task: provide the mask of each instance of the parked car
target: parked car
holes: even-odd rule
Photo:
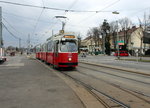
[[[148,49],[145,53],[145,55],[150,55],[150,49]]]
[[[2,56],[0,56],[0,63],[2,63],[6,61],[6,57]]]
[[[129,56],[129,55],[128,51],[119,51],[119,56]],[[114,55],[114,56],[118,56],[118,51],[116,51]]]
[[[15,52],[11,52],[10,55],[11,56],[15,56]]]

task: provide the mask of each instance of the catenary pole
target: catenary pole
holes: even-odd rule
[[[0,48],[2,48],[2,8],[0,6]]]
[[[2,56],[3,52],[2,51],[2,47],[3,46],[2,42],[3,44],[2,39],[2,8],[0,6],[0,56]]]

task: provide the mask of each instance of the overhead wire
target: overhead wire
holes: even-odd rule
[[[120,1],[121,0],[117,0],[112,3],[103,8],[95,13],[85,18],[78,22],[80,23],[84,21],[84,22],[90,18],[95,16],[95,14],[96,16],[98,12],[104,12],[102,11],[112,6]],[[109,10],[109,12],[110,12],[110,11]]]
[[[68,10],[72,9],[72,8],[78,1],[79,0],[74,0],[70,6],[69,6]],[[67,14],[69,12],[67,11],[66,10],[64,14]]]
[[[37,19],[29,17],[26,17],[14,14],[6,12],[3,11],[3,14],[5,14],[17,17],[17,18],[21,18],[26,20],[30,20],[34,21],[37,20]],[[50,23],[48,21],[42,20],[40,18],[39,22],[46,23]],[[52,22],[51,21],[51,23],[52,23]]]
[[[47,9],[60,11],[71,12],[95,12],[93,13],[102,12],[111,12],[109,11],[105,11],[99,10],[101,11],[97,10],[99,11],[93,11],[79,10],[71,10],[58,8],[55,8],[43,6],[39,6],[26,4],[18,3],[14,2],[0,1],[2,3],[14,5],[23,6],[27,7],[38,8]]]
[[[14,28],[16,27],[13,27],[3,16],[2,18],[13,30],[22,35],[25,35],[19,31]]]
[[[73,9],[72,8],[78,1],[79,0],[74,0],[72,4],[70,5],[68,9],[71,10],[69,9]]]
[[[17,39],[22,39],[12,33],[6,26],[3,22],[2,24],[3,26],[11,35],[12,36]]]
[[[136,14],[144,11],[148,9],[150,9],[150,7],[148,7],[143,9],[142,9],[136,12],[132,13],[132,15],[136,15]]]
[[[46,6],[44,4],[44,0],[42,0],[43,6]]]
[[[34,25],[32,36],[34,34],[36,29],[38,25],[38,23],[41,17],[44,10],[43,8],[37,20],[36,19],[35,27]]]
[[[78,0],[74,0],[70,6],[69,6],[68,10],[69,10],[76,4]],[[56,24],[58,23],[56,21],[52,26],[51,28],[53,28],[55,25]],[[67,11],[65,11],[64,14],[65,15],[69,12]]]
[[[42,14],[44,9],[58,10],[60,11],[71,12],[97,12],[95,13],[100,12],[111,12],[109,11],[101,11],[103,10],[97,11],[88,11],[74,10],[70,10],[77,1],[78,0],[74,0],[74,1],[70,7],[68,8],[70,9],[63,9],[57,8],[45,7],[44,5],[44,1],[42,0],[43,6],[30,5],[26,4],[18,3],[14,2],[0,1],[2,3],[10,4],[15,5],[23,6],[37,8],[42,8],[43,9],[38,19],[34,28],[34,30],[33,35],[38,24],[40,18]],[[56,23],[55,22],[55,24],[56,24]]]
[[[78,1],[79,0],[74,0],[70,6],[69,6],[68,10],[72,9],[72,8]],[[66,16],[68,12],[66,10],[64,14]]]
[[[94,12],[98,13],[99,12],[103,12],[103,10],[111,6],[120,1],[121,0],[118,0],[110,4],[102,9],[98,11],[85,11],[88,12]],[[71,8],[76,4],[78,0],[74,0],[70,7],[69,7],[68,11],[64,11],[66,12],[64,14],[68,12],[69,11],[70,11]],[[56,22],[51,28],[54,28],[52,27],[56,25],[55,24],[58,22]],[[112,11],[108,11],[106,12],[110,12]],[[81,12],[81,11],[80,10],[80,12]],[[83,12],[83,11],[82,10],[82,12]]]

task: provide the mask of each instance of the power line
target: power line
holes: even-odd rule
[[[121,0],[118,0],[112,3],[100,10],[97,12],[100,12],[112,6],[120,1]]]
[[[74,0],[73,2],[68,9],[69,10],[76,4],[78,0]],[[65,11],[64,15],[66,15],[68,12],[69,11]]]
[[[46,6],[44,4],[44,0],[42,0],[43,6]]]
[[[120,1],[121,0],[118,0],[110,4],[98,11],[96,13],[100,12],[104,12],[102,11],[112,6]],[[92,17],[96,15],[97,14],[93,14],[85,18],[78,22],[81,23],[83,21],[85,21]]]
[[[3,16],[2,18],[14,31],[18,32],[18,33],[23,35],[24,34],[20,32],[15,29]]]
[[[44,10],[43,8],[37,20],[34,28],[33,33],[33,35],[38,25],[38,23],[41,17]]]
[[[78,2],[78,0],[74,0],[72,4],[70,5],[69,10]]]
[[[2,23],[4,27],[11,35],[12,36],[17,39],[21,39],[15,35],[11,32],[9,30],[5,25],[6,24]]]
[[[47,9],[60,11],[71,12],[92,12],[96,13],[101,12],[113,12],[111,11],[105,11],[99,10],[101,11],[97,10],[99,11],[93,11],[79,10],[73,10],[65,9],[55,8],[42,6],[31,5],[18,3],[13,2],[1,1],[0,2],[3,3],[14,5],[23,6],[27,7],[38,8]]]
[[[37,20],[33,18],[30,18],[30,17],[24,17],[24,16],[20,16],[12,13],[8,13],[8,12],[3,12],[3,14],[7,14],[8,15],[14,16],[19,18],[22,18],[26,20],[32,20],[33,21]],[[43,22],[43,23],[50,23],[50,22],[47,21],[44,21],[44,20],[39,20],[39,22]],[[52,22],[51,23],[52,23]]]
[[[148,7],[143,9],[142,9],[136,12],[132,13],[132,15],[136,15],[136,14],[144,11],[148,9],[150,9],[150,7]]]

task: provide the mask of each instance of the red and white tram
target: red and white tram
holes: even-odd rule
[[[39,46],[40,46],[40,50],[37,51],[36,54],[36,58],[46,62],[47,63],[52,64],[54,68],[55,67],[76,67],[78,64],[78,56],[77,37],[72,33],[62,33],[64,34],[55,35],[49,38],[44,44],[40,45],[39,45],[35,48],[38,49],[39,49]]]
[[[40,44],[36,46],[36,57],[37,59],[41,59],[41,44]]]

